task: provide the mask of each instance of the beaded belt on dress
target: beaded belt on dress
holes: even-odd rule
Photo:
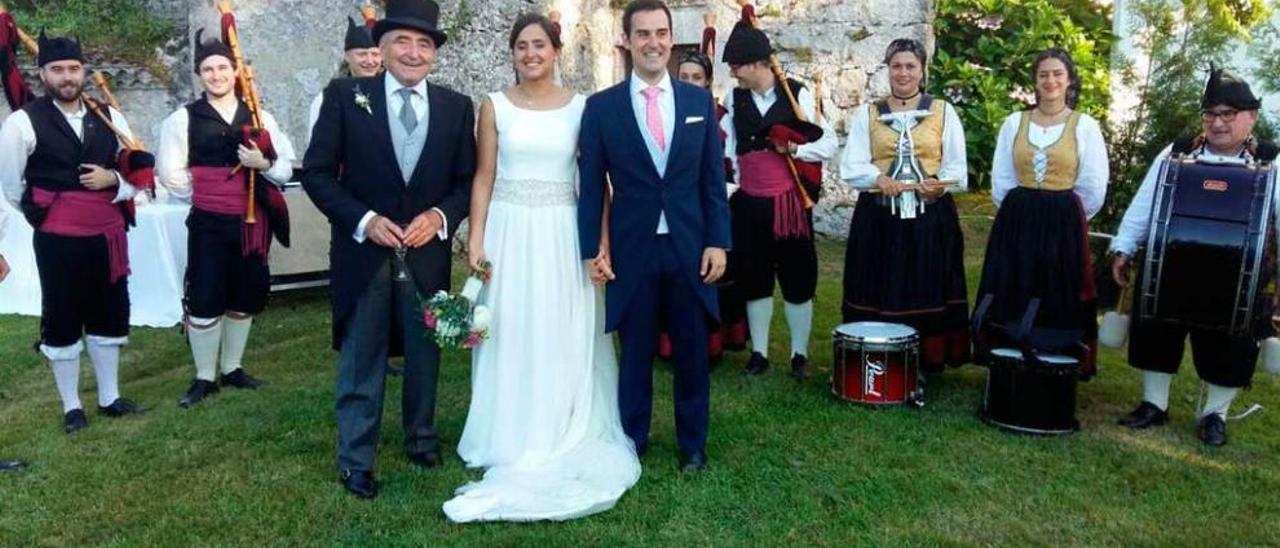
[[[499,179],[495,180],[492,200],[518,205],[531,206],[573,206],[577,204],[576,190],[572,181],[551,181],[532,179]]]

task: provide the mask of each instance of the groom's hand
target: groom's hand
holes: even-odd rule
[[[404,238],[404,234],[400,227],[386,217],[379,215],[375,215],[366,225],[366,236],[375,243],[381,246],[391,248],[395,248],[399,246]]]
[[[727,263],[727,255],[725,250],[721,248],[709,247],[704,249],[700,274],[703,278],[704,283],[710,284],[716,282],[724,275]]]
[[[405,231],[403,242],[406,246],[412,248],[419,248],[433,240],[443,227],[443,220],[439,213],[434,210],[428,210],[416,216]]]
[[[597,256],[588,262],[588,267],[592,281],[596,286],[601,286],[617,278],[612,268],[610,251],[606,248],[602,246]]]

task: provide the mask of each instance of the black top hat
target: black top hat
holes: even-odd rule
[[[42,28],[38,38],[39,53],[38,58],[38,65],[42,67],[49,63],[67,60],[85,61],[80,43],[69,38],[61,37],[48,38]]]
[[[203,35],[204,29],[202,28],[196,31],[195,37],[196,47],[194,57],[194,71],[199,75],[201,64],[210,57],[217,56],[222,56],[230,60],[233,66],[235,65],[235,57],[233,52],[230,47],[219,39],[214,39],[207,42],[203,40]]]
[[[1212,68],[1202,99],[1201,108],[1208,109],[1222,104],[1243,111],[1259,110],[1262,102],[1252,92],[1248,83],[1242,79],[1224,69]]]
[[[744,65],[755,62],[768,60],[774,51],[767,35],[746,21],[739,21],[734,27],[725,43],[722,61],[730,65]]]
[[[375,43],[379,42],[386,32],[396,29],[408,29],[420,31],[430,36],[438,47],[442,46],[448,40],[444,32],[438,29],[439,7],[434,0],[388,0],[386,4],[385,17],[376,23],[372,32],[372,37]]]
[[[348,25],[344,40],[344,50],[359,49],[365,49],[377,47],[368,28],[362,24],[358,24],[348,16]]]

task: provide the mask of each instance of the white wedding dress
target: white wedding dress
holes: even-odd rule
[[[482,480],[463,485],[442,509],[454,522],[565,520],[609,510],[641,474],[633,444],[621,428],[617,403],[618,368],[611,338],[604,331],[603,293],[592,285],[579,252],[576,204],[576,148],[585,98],[576,95],[566,107],[549,111],[524,110],[514,106],[501,91],[491,95],[499,138],[496,177],[485,230],[484,249],[494,271],[479,300],[493,312],[489,338],[474,351],[472,365],[472,400],[458,452],[469,467],[487,468]]]

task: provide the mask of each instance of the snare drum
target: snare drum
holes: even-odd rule
[[[980,414],[985,422],[1006,430],[1030,434],[1057,435],[1073,433],[1080,428],[1075,416],[1077,395],[1077,385],[1080,369],[1078,361],[1072,357],[1047,354],[1036,354],[1039,363],[1027,363],[1021,351],[1007,348],[992,350],[984,398]]]
[[[872,405],[892,405],[919,402],[918,380],[919,336],[913,328],[903,325],[878,322],[857,322],[840,325],[833,333],[834,363],[832,374],[832,393],[843,400]]]

